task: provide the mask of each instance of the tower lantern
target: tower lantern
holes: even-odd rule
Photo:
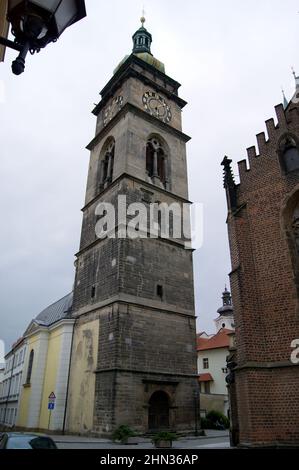
[[[152,36],[147,30],[144,26],[145,21],[146,21],[144,16],[141,17],[141,22],[142,26],[136,31],[132,38],[133,38],[133,53],[144,52],[151,54],[151,50]]]

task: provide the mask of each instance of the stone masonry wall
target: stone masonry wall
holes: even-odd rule
[[[197,385],[196,355],[193,346],[196,337],[195,318],[171,313],[160,312],[156,310],[133,307],[131,305],[115,304],[110,310],[100,313],[100,326],[98,364],[96,374],[96,390],[95,429],[102,433],[109,432],[112,428],[121,424],[128,424],[140,431],[146,432],[148,424],[148,412],[149,400],[153,392],[159,390],[165,391],[169,395],[171,403],[171,412],[170,419],[172,426],[177,429],[191,429],[194,424],[194,395]]]

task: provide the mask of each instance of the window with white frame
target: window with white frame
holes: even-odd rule
[[[19,390],[19,374],[16,375],[15,391],[15,395],[17,395]]]
[[[11,380],[10,395],[11,396],[15,395],[14,394],[15,385],[15,381],[16,377],[14,375]]]

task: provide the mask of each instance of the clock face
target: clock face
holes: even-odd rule
[[[158,94],[154,92],[147,92],[143,95],[142,99],[144,107],[150,114],[158,118],[164,122],[170,123],[172,116],[171,109],[163,97]]]
[[[123,105],[123,96],[119,95],[120,96],[115,97],[112,101],[107,107],[104,111],[103,118],[104,126],[106,126],[110,120],[114,117],[118,110],[120,110]]]

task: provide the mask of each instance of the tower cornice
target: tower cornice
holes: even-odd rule
[[[132,53],[120,67],[100,93],[102,99],[93,110],[92,113],[97,116],[106,103],[112,97],[123,82],[131,77],[137,78],[157,91],[162,93],[177,103],[181,109],[186,106],[187,102],[178,96],[178,89],[180,88],[181,84],[160,71],[150,64],[141,59]],[[145,75],[140,71],[140,67],[151,74],[153,77],[152,81],[149,76]],[[165,86],[159,85],[153,78],[158,78],[164,82]],[[167,86],[167,85],[172,88],[172,92]]]
[[[183,309],[178,307],[177,305],[163,303],[163,302],[154,301],[151,299],[140,297],[137,299],[133,296],[120,292],[120,293],[109,298],[103,300],[92,305],[90,304],[73,311],[73,317],[77,317],[90,314],[92,312],[94,312],[104,308],[112,306],[116,304],[120,305],[124,305],[144,308],[149,309],[153,311],[158,311],[162,313],[186,317],[192,319],[196,320],[196,318],[194,310]]]
[[[92,140],[86,147],[86,149],[91,151],[98,143],[115,125],[127,112],[131,112],[136,115],[141,116],[144,120],[154,124],[159,127],[165,131],[170,133],[174,135],[184,142],[186,143],[191,140],[191,137],[168,124],[147,113],[147,112],[139,108],[131,103],[126,103],[122,108],[111,120],[107,125],[100,130]]]
[[[108,192],[112,189],[124,179],[128,178],[140,184],[145,187],[149,190],[154,190],[162,194],[165,194],[173,197],[183,203],[192,205],[192,202],[188,199],[184,198],[178,194],[160,187],[136,177],[127,173],[122,173],[118,178],[113,181],[110,185],[98,194],[91,200],[86,204],[84,206],[81,210],[83,212],[93,205],[96,202],[102,198],[104,194]]]

